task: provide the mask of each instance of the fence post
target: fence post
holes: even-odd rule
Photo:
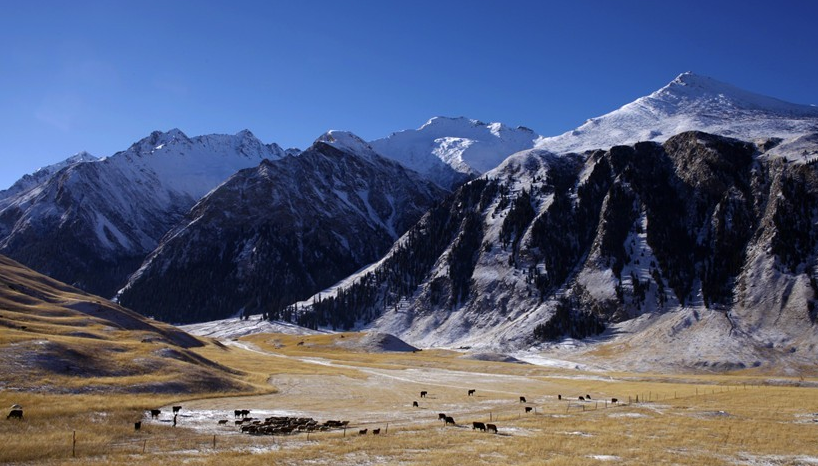
[[[76,441],[76,432],[74,429],[72,437],[72,457],[76,457],[75,453]]]
[[[216,435],[214,435],[213,438],[213,449],[217,448],[216,447]]]
[[[386,423],[385,432],[383,433],[388,434],[388,427],[389,423],[388,422]]]
[[[142,441],[144,442],[143,443],[142,454],[146,453],[145,452],[147,439],[146,439]]]

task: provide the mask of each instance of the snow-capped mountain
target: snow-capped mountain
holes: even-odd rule
[[[500,123],[486,123],[465,118],[455,118],[435,117],[416,130],[407,130],[394,133],[387,137],[370,142],[371,146],[380,154],[393,159],[431,179],[443,187],[452,188],[495,167],[508,156],[519,151],[532,148],[542,138],[526,127],[511,128]]]
[[[782,358],[802,364],[814,364],[818,327],[817,299],[818,237],[814,228],[818,215],[818,172],[814,164],[766,157],[771,142],[755,144],[697,132],[686,132],[671,138],[663,144],[650,142],[582,154],[559,156],[537,149],[514,155],[484,177],[466,184],[404,235],[383,259],[328,290],[299,303],[301,323],[342,326],[349,322],[396,335],[415,345],[515,350],[565,336],[584,338],[611,328],[608,339],[618,334],[617,328],[639,328],[627,345],[634,357],[684,366],[736,368],[767,364]],[[661,352],[643,338],[661,339],[666,349]],[[707,334],[710,343],[704,345],[694,335]],[[814,138],[809,150],[818,155]]]
[[[167,321],[187,323],[226,318],[242,312],[279,314],[285,307],[326,287],[382,256],[396,239],[408,229],[436,202],[448,193],[396,162],[380,156],[365,142],[351,133],[331,131],[318,138],[312,147],[297,156],[262,162],[259,166],[240,171],[206,196],[169,232],[118,296],[119,302],[135,310]]]
[[[791,103],[746,91],[711,78],[688,72],[680,75],[667,85],[652,94],[638,99],[608,114],[591,119],[576,129],[558,136],[544,138],[537,143],[538,148],[557,153],[580,152],[588,150],[605,149],[618,145],[630,145],[642,141],[663,142],[672,136],[682,132],[695,130],[750,141],[759,138],[777,137],[786,139],[809,133],[818,132],[818,107]]]
[[[134,144],[127,150],[95,161],[84,154],[24,178],[0,196],[0,252],[41,272],[101,295],[112,296],[124,283],[126,278],[156,246],[160,238],[205,194],[240,169],[259,165],[262,160],[282,158],[287,153],[276,144],[264,145],[247,130],[234,135],[209,135],[190,138],[176,129],[166,132],[156,132]]]

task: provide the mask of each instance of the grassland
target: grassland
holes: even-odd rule
[[[818,463],[818,390],[813,379],[776,379],[774,385],[757,376],[725,375],[606,374],[548,369],[529,365],[465,360],[453,352],[371,353],[338,348],[336,336],[299,337],[279,335],[255,335],[225,347],[211,344],[195,349],[201,356],[241,371],[243,382],[259,388],[240,394],[210,393],[182,396],[40,394],[0,391],[0,406],[18,403],[26,407],[25,421],[0,421],[0,463],[41,464],[157,464],[161,462],[196,464],[430,464],[594,464],[753,464],[790,465]],[[319,419],[350,419],[350,430],[274,437],[241,435],[232,423],[232,408],[291,411]],[[179,426],[171,426],[169,415],[151,422],[145,415],[145,408],[183,404]],[[498,424],[497,435],[471,429],[472,420]],[[443,426],[436,416],[441,410],[455,417],[459,426]],[[357,436],[358,428],[382,428],[380,436]],[[231,425],[220,425],[202,413],[231,420]],[[144,424],[136,433],[133,422],[141,419]],[[418,398],[420,388],[430,392],[426,398]],[[580,402],[578,396],[591,395],[591,401]],[[469,388],[477,389],[475,396],[466,396]],[[528,403],[520,404],[519,395],[524,395]],[[420,401],[420,407],[412,408],[411,401]],[[614,406],[610,401],[613,396],[621,401]],[[525,414],[524,405],[535,409]]]

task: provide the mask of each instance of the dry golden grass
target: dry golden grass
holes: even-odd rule
[[[818,427],[812,414],[818,412],[818,392],[815,388],[744,385],[741,378],[726,376],[649,376],[572,378],[560,371],[549,375],[546,369],[499,363],[483,363],[472,379],[480,394],[488,388],[480,386],[482,374],[507,365],[510,373],[536,372],[530,377],[542,385],[543,393],[527,393],[538,414],[523,414],[515,400],[497,404],[504,394],[484,394],[485,399],[496,398],[490,405],[492,419],[500,428],[499,436],[472,430],[467,425],[443,427],[430,411],[428,421],[393,425],[378,437],[336,432],[282,437],[257,437],[225,433],[216,434],[216,448],[211,433],[148,423],[141,432],[134,432],[132,424],[149,407],[179,402],[179,398],[112,395],[100,396],[0,393],[0,406],[20,403],[26,407],[26,421],[0,421],[0,435],[4,440],[0,462],[111,464],[181,462],[188,464],[407,464],[450,465],[454,458],[460,464],[597,464],[605,458],[619,464],[733,464],[742,459],[766,459],[766,464],[799,464],[818,460],[818,445],[814,440]],[[344,378],[349,388],[358,385],[368,402],[353,407],[358,410],[390,401],[390,393],[371,392],[363,382],[365,375],[350,376],[337,368],[244,350],[211,345],[199,350],[223,364],[233,364],[260,377],[276,363],[275,373],[295,378]],[[473,362],[445,356],[417,354],[410,363],[389,363],[407,370],[443,365],[468,381]],[[390,355],[370,355],[324,348],[324,354],[339,360],[356,360],[360,369],[392,371],[381,367]],[[436,402],[472,402],[458,389],[435,388]],[[597,397],[616,395],[625,400],[639,393],[641,403],[615,406],[596,401]],[[486,410],[476,409],[458,422],[489,421]],[[592,394],[593,402],[579,403],[574,394]],[[72,432],[77,431],[76,459],[72,458]],[[554,388],[562,391],[567,399],[560,401],[552,396]],[[331,393],[319,409],[332,409]],[[406,381],[406,391],[414,391],[417,384]],[[185,405],[209,400],[187,400]],[[372,366],[361,360],[376,359]],[[382,422],[367,427],[387,427]]]

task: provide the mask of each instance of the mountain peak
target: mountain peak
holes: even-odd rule
[[[253,139],[257,139],[253,133],[248,129],[244,129],[236,133],[236,136],[240,138],[241,139],[248,139],[252,138]]]
[[[365,155],[369,156],[376,155],[375,151],[371,145],[356,135],[348,131],[330,130],[325,133],[316,139],[315,143],[323,143],[345,152],[350,152],[359,155]]]
[[[744,90],[733,85],[687,71],[679,75],[668,84],[656,91],[603,116],[592,118],[576,129],[555,137],[545,138],[537,143],[538,148],[557,153],[576,152],[598,149],[607,149],[616,145],[629,145],[641,141],[663,142],[672,136],[687,131],[699,131],[746,140],[773,137],[787,139],[808,133],[818,131],[818,107],[796,104]]]
[[[429,119],[419,130],[436,127],[450,128],[453,126],[464,127],[487,126],[484,122],[462,116],[458,117],[453,117],[437,116]]]
[[[83,162],[96,161],[99,159],[86,151],[81,151],[64,160],[64,163],[76,163]]]

